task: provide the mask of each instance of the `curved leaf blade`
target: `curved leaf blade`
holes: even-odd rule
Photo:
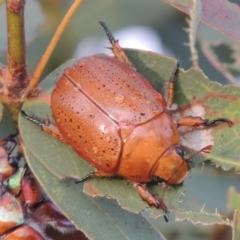
[[[164,239],[159,232],[155,229],[145,220],[141,217],[139,215],[124,211],[117,205],[115,201],[106,199],[89,197],[81,191],[82,184],[75,184],[72,180],[68,179],[60,180],[47,170],[33,154],[26,147],[25,152],[26,156],[31,169],[37,176],[41,176],[40,180],[41,186],[43,186],[49,196],[52,200],[70,220],[72,220],[77,228],[85,233],[89,238],[94,239],[102,240],[109,239],[131,239],[135,238],[140,239]],[[134,227],[138,231],[132,231]],[[128,224],[125,223],[127,219]]]
[[[202,5],[202,12],[201,21],[206,24],[224,34],[236,40],[240,41],[239,25],[240,17],[240,9],[238,5],[225,0],[221,1],[213,0],[200,0]],[[163,1],[184,12],[187,14],[189,14],[192,5],[192,1],[187,0],[181,1],[183,0],[165,0]]]
[[[211,128],[203,131],[198,129],[190,129],[189,131],[194,137],[189,139],[188,133],[181,130],[182,136],[182,141],[189,149],[196,150],[207,145],[207,141],[215,143],[212,153],[207,155],[215,164],[220,166],[225,169],[234,168],[239,169],[239,159],[237,158],[239,151],[235,143],[239,138],[239,130],[238,121],[240,114],[236,109],[240,109],[239,102],[240,92],[237,86],[231,85],[224,87],[207,79],[200,70],[193,68],[185,72],[180,71],[176,85],[176,92],[174,98],[177,103],[179,108],[171,113],[175,119],[190,113],[212,119],[218,117],[224,117],[230,119],[234,122],[234,126],[230,128],[224,124],[220,124],[215,128]],[[80,178],[92,171],[92,167],[85,161],[81,159],[67,146],[52,138],[40,130],[39,127],[20,117],[19,122],[20,128],[25,144],[38,160],[42,164],[53,174],[59,178],[64,178],[69,177]],[[176,64],[176,60],[150,52],[131,50],[126,50],[127,54],[137,70],[149,80],[157,90],[163,93],[165,82],[170,76]],[[84,191],[93,196],[106,196],[112,198],[116,198],[119,204],[124,208],[134,212],[140,212],[146,206],[131,187],[125,180],[109,179],[103,179],[85,183]],[[62,73],[63,69],[72,64],[72,61],[66,63],[47,77],[42,84],[44,91],[38,98],[27,101],[23,108],[28,114],[43,118],[47,116],[51,119],[50,96],[52,90],[58,78]],[[164,196],[164,200],[168,206],[172,198],[171,206],[177,206],[179,197],[183,194],[183,189],[179,188],[179,193],[176,197],[172,197],[167,190]],[[158,187],[155,192],[161,197],[161,188]],[[36,172],[37,177],[41,180],[42,176]],[[204,131],[210,135],[202,135]],[[120,194],[116,194],[118,188]],[[160,211],[155,215],[161,215]],[[201,137],[196,139],[196,135]]]

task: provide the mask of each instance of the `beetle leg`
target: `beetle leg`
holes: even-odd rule
[[[177,121],[177,125],[178,127],[181,126],[195,127],[204,126],[210,126],[214,125],[218,122],[226,122],[229,126],[230,128],[233,124],[232,121],[229,120],[225,118],[217,118],[212,120],[204,119],[200,118],[202,117],[195,117],[187,116],[189,117],[184,117],[180,119]]]
[[[65,143],[68,143],[66,142],[56,126],[52,123],[51,123],[49,119],[39,119],[35,117],[32,117],[26,114],[25,111],[21,110],[21,115],[26,119],[40,126],[42,129],[44,131],[51,135],[52,137],[56,138]]]
[[[99,21],[100,25],[103,27],[110,42],[112,46],[112,48],[110,48],[117,59],[122,62],[126,63],[129,67],[133,68],[133,66],[132,64],[124,52],[119,44],[118,40],[117,39],[116,41],[111,32],[107,26],[105,22]]]
[[[158,201],[156,197],[152,194],[150,193],[148,189],[143,186],[142,184],[138,183],[137,182],[136,186],[138,193],[144,201],[146,201],[149,205],[150,206],[155,206],[157,208],[161,208],[163,210],[164,214],[164,218],[167,223],[169,220],[169,211],[167,207],[162,200]]]
[[[75,183],[79,183],[93,178],[97,178],[110,177],[116,176],[115,174],[107,173],[97,170],[98,171],[94,171],[88,174],[80,179],[76,180]]]
[[[178,61],[174,70],[171,76],[168,81],[167,86],[166,100],[167,108],[170,109],[172,105],[173,101],[174,91],[174,84],[179,68],[179,61]]]

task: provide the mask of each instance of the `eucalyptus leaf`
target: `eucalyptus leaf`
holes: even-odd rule
[[[135,238],[144,240],[145,239],[165,239],[158,231],[151,226],[151,224],[139,215],[122,210],[114,200],[99,198],[93,198],[88,196],[82,192],[82,184],[76,184],[70,179],[60,180],[47,170],[33,154],[25,147],[25,153],[32,171],[37,176],[41,175],[40,182],[48,195],[52,200],[70,220],[72,220],[77,228],[85,233],[89,238],[98,240],[113,239],[133,239]]]
[[[215,165],[220,166],[224,169],[239,168],[239,148],[236,146],[239,141],[239,127],[237,123],[240,116],[240,106],[239,102],[240,92],[238,86],[230,85],[224,87],[217,83],[208,80],[199,69],[192,68],[187,71],[180,70],[176,83],[174,101],[178,104],[178,108],[170,113],[175,121],[183,116],[193,115],[211,119],[222,117],[232,120],[234,124],[230,129],[226,123],[222,123],[214,127],[205,129],[180,129],[182,145],[194,152],[210,144],[215,144],[211,153],[204,156],[211,159]],[[93,170],[92,166],[78,156],[70,147],[51,137],[45,133],[36,125],[20,117],[19,120],[19,127],[26,147],[43,166],[55,176],[60,179],[71,177],[79,179],[85,176]],[[135,189],[126,180],[107,178],[105,179],[89,180],[84,185],[84,191],[92,196],[105,196],[109,198],[115,198],[122,207],[133,212],[141,212],[146,206],[137,194]],[[128,56],[138,71],[147,78],[156,89],[164,95],[164,85],[171,75],[176,65],[176,60],[155,53],[136,50],[125,50]],[[30,99],[24,104],[23,109],[28,115],[43,119],[47,117],[52,121],[50,103],[50,98],[51,92],[57,80],[65,68],[75,62],[71,60],[62,65],[46,78],[41,85],[44,89],[40,96],[34,99]],[[178,203],[180,198],[183,194],[184,188],[170,188],[164,194],[164,202],[172,209],[178,209]],[[162,188],[158,186],[152,190],[160,197],[162,196]],[[36,176],[41,182],[43,177],[42,174],[35,171]],[[160,216],[163,213],[159,209],[157,214],[152,214]],[[27,162],[32,161],[28,155]],[[192,161],[199,160],[196,156]],[[170,195],[176,191],[176,195]]]

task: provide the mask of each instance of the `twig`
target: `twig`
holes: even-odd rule
[[[25,97],[29,92],[30,91],[36,87],[38,83],[43,70],[47,63],[60,38],[62,34],[70,20],[73,15],[79,6],[82,4],[83,0],[75,0],[75,1],[69,9],[59,26],[56,31],[50,43],[47,48],[38,65],[32,77],[28,86],[28,90],[25,94]]]

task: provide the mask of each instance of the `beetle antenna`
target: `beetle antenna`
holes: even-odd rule
[[[113,45],[117,42],[119,41],[117,39],[116,41],[112,34],[105,22],[101,21],[99,21],[100,24],[103,28],[106,33],[107,36],[111,44]]]
[[[103,28],[112,46],[110,48],[117,59],[122,62],[126,64],[130,67],[134,69],[134,68],[131,62],[128,58],[126,54],[124,52],[120,45],[119,46],[118,40],[116,40],[106,24],[106,23],[103,22],[101,20],[99,23]]]
[[[190,161],[193,157],[202,152],[207,153],[209,153],[211,151],[212,147],[212,145],[207,145],[209,146],[206,146],[192,155],[191,157],[185,159],[185,160]]]
[[[170,212],[167,207],[164,203],[163,201],[158,202],[160,203],[160,207],[163,211],[164,212],[163,216],[166,222],[169,222],[170,219],[169,214]]]

